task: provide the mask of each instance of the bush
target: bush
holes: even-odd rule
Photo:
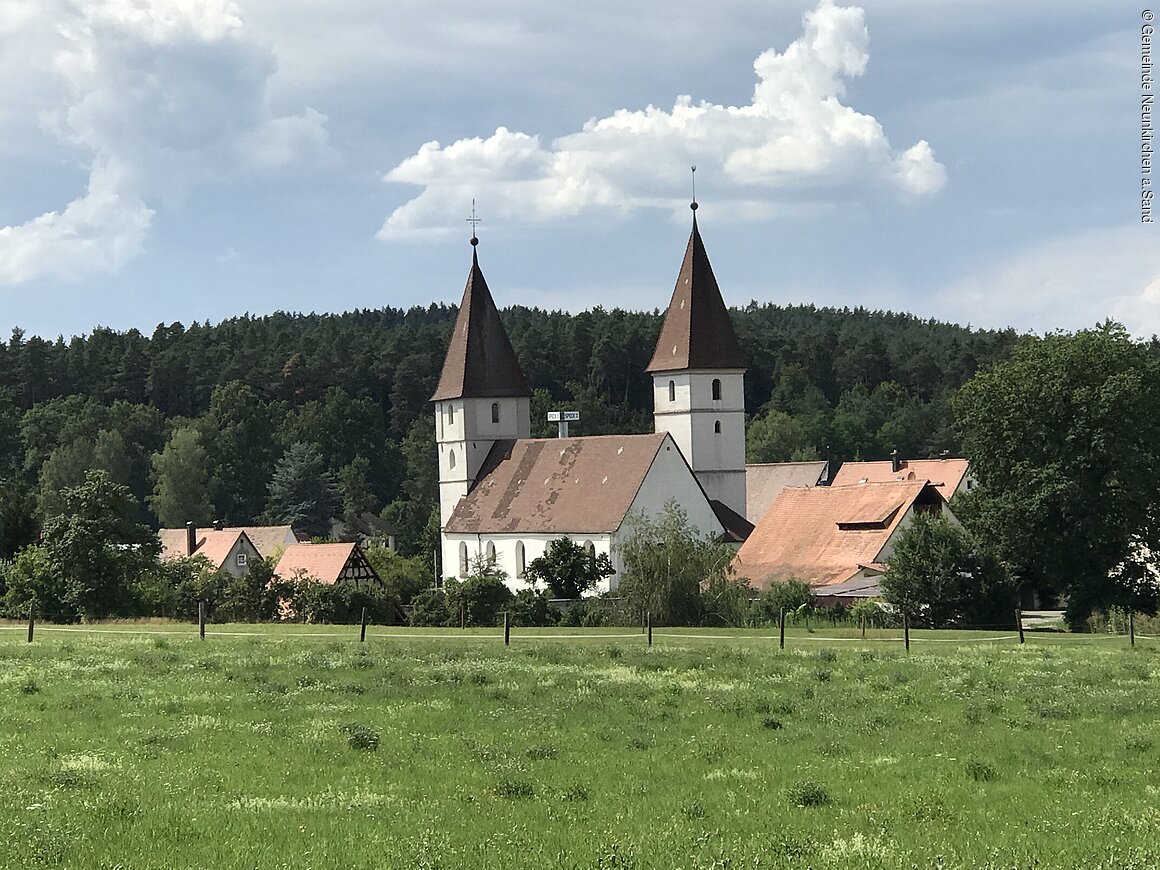
[[[296,620],[309,623],[352,624],[360,622],[363,606],[367,609],[368,621],[379,624],[394,624],[398,602],[388,590],[376,584],[361,586],[348,582],[324,584],[310,578],[294,582],[292,596],[288,602],[293,610]]]
[[[560,614],[551,604],[546,592],[536,592],[530,589],[525,589],[519,591],[511,601],[509,608],[510,619],[513,626],[524,627],[536,627],[556,625],[560,620]]]
[[[527,566],[525,573],[526,580],[533,585],[540,582],[545,584],[552,597],[560,599],[575,599],[597,586],[600,581],[615,573],[608,555],[591,553],[583,546],[563,537],[550,542],[543,555],[531,561]]]
[[[770,587],[762,592],[753,605],[754,618],[765,624],[777,624],[781,611],[785,611],[789,620],[794,615],[808,611],[812,600],[812,596],[809,584],[795,579],[773,582]]]
[[[356,724],[346,724],[342,730],[348,735],[347,740],[349,748],[361,751],[373,752],[377,750],[380,744],[380,734],[370,727]]]
[[[447,605],[452,620],[457,621],[461,608],[468,626],[496,626],[501,610],[507,606],[513,597],[506,584],[507,575],[486,558],[479,558],[474,561],[471,574],[462,581],[448,580],[446,585]]]
[[[444,626],[452,624],[451,613],[448,606],[447,597],[442,590],[431,588],[418,593],[412,600],[412,608],[409,619],[410,625],[420,627],[431,627]]]
[[[826,806],[832,801],[825,788],[818,784],[811,781],[798,781],[787,790],[787,795],[791,803],[802,808]]]

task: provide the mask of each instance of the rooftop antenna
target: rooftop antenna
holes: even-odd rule
[[[473,196],[472,203],[471,216],[465,220],[472,225],[472,233],[470,243],[473,247],[478,245],[478,239],[476,233],[476,229],[481,220],[477,215],[475,205],[475,200]]]
[[[692,200],[690,206],[691,210],[695,212],[697,210],[698,206],[695,189],[695,173],[697,168],[695,164],[691,166],[692,186]]]

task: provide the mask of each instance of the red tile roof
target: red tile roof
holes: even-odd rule
[[[745,468],[746,492],[746,514],[749,521],[756,524],[781,491],[787,487],[816,486],[828,467],[825,460],[818,461],[770,463],[747,464]]]
[[[461,500],[448,520],[445,531],[454,534],[532,533],[537,534],[611,534],[619,528],[667,435],[657,434],[496,441],[480,470],[475,487]]]
[[[737,576],[748,579],[755,588],[765,589],[773,582],[797,579],[816,586],[840,583],[853,577],[862,567],[877,563],[884,548],[907,512],[917,502],[943,501],[936,488],[922,480],[842,486],[783,489],[734,558],[733,567]]]
[[[222,568],[240,538],[244,533],[238,529],[217,530],[209,529],[196,529],[196,547],[193,555],[205,557],[217,568]],[[158,532],[162,548],[160,556],[163,559],[174,559],[188,556],[186,529],[162,529]]]
[[[949,501],[968,472],[969,460],[961,458],[946,458],[942,459],[916,459],[902,460],[900,470],[894,473],[891,461],[845,462],[839,469],[832,482],[834,486],[854,485],[862,482],[915,481],[927,480],[936,487],[944,498]]]
[[[239,533],[245,533],[257,552],[264,558],[272,556],[278,548],[296,540],[295,535],[290,525],[227,527],[220,530],[214,530],[211,525],[197,530],[199,540],[205,537],[205,533],[214,531],[234,533],[235,538]],[[159,530],[159,537],[162,543],[162,558],[173,558],[186,555],[186,528],[164,528]]]
[[[476,253],[473,248],[472,265],[448,348],[440,378],[432,400],[438,401],[464,397],[514,397],[530,396],[531,392],[501,320],[479,265]]]
[[[693,227],[674,291],[665,316],[653,357],[646,370],[651,373],[692,369],[745,369],[747,364],[713,272],[694,216]]]
[[[352,557],[357,546],[354,542],[348,543],[315,544],[301,543],[289,545],[283,553],[275,569],[276,574],[285,579],[312,578],[324,584],[332,584],[341,580],[348,562]]]

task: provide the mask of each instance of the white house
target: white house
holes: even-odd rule
[[[694,216],[692,232],[649,370],[654,379],[654,434],[530,439],[530,391],[473,251],[471,267],[439,383],[433,396],[439,470],[442,577],[466,576],[475,557],[492,558],[509,575],[512,588],[522,588],[524,569],[554,538],[567,537],[597,553],[609,553],[617,572],[607,584],[615,589],[620,571],[618,544],[631,514],[653,516],[671,501],[684,509],[693,528],[739,544],[753,527],[745,519],[744,357],[711,268]]]

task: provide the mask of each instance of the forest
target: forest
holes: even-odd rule
[[[158,325],[151,335],[98,327],[86,336],[51,341],[16,330],[0,346],[0,557],[7,558],[36,538],[45,521],[61,512],[61,492],[83,482],[86,469],[101,468],[131,491],[139,523],[168,526],[221,519],[233,525],[296,517],[303,526],[323,528],[328,516],[381,515],[394,522],[403,554],[430,553],[437,531],[434,441],[430,402],[457,309],[433,304],[427,308],[363,310],[333,315],[279,313],[208,323]],[[976,372],[1006,358],[1023,337],[1013,330],[979,330],[882,311],[752,303],[731,313],[749,363],[746,381],[749,461],[883,458],[896,448],[903,456],[920,457],[959,452],[950,400]],[[662,313],[596,309],[575,314],[516,306],[501,313],[533,390],[533,436],[554,435],[545,412],[566,407],[582,412],[573,435],[651,431],[651,380],[645,373],[659,329]]]

